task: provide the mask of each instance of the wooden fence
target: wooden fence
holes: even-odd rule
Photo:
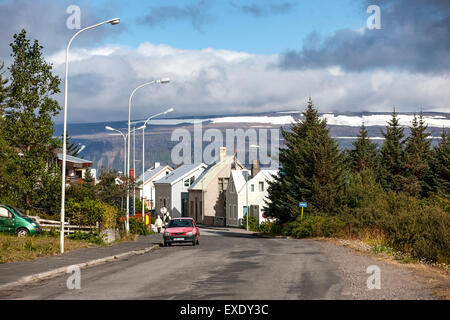
[[[64,233],[67,234],[76,232],[76,231],[84,233],[88,233],[99,230],[99,225],[93,226],[86,226],[72,225],[71,226],[70,222],[71,221],[63,223],[65,224]],[[30,216],[30,218],[32,218],[36,220],[42,228],[42,229],[46,231],[50,231],[53,229],[59,230],[60,228],[61,222],[59,221],[43,219],[36,216]]]

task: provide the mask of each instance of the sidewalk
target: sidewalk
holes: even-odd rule
[[[86,263],[95,260],[127,253],[132,251],[148,249],[154,246],[158,246],[162,241],[162,233],[148,236],[139,236],[136,241],[121,242],[112,246],[100,247],[84,248],[68,252],[61,255],[38,258],[34,260],[21,262],[15,262],[0,264],[0,287],[5,284],[15,282],[32,275],[48,272],[59,268]]]

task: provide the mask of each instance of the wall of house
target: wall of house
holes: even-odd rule
[[[143,191],[144,193],[144,197],[146,201],[147,206],[150,210],[155,208],[155,199],[156,199],[154,182],[166,176],[167,172],[171,172],[172,171],[168,169],[162,171],[151,180],[148,180],[144,185]],[[151,208],[150,203],[151,199],[153,201],[153,205]],[[140,192],[140,197],[142,197],[142,188]]]
[[[189,211],[190,217],[191,217],[198,223],[203,224],[202,215],[203,206],[202,191],[200,190],[189,190]]]
[[[234,188],[234,182],[231,175],[230,179],[229,186],[226,192],[226,222],[227,226],[239,227],[239,214],[238,195],[235,189]]]
[[[184,181],[188,179],[191,181],[192,176],[193,178],[192,182],[196,180],[201,174],[205,169],[201,167],[193,171],[186,175],[181,179],[176,182],[176,183],[172,185],[172,210],[173,214],[172,217],[182,217],[182,192],[188,196],[189,189],[190,185],[185,187]],[[184,213],[189,216],[191,214],[188,212]],[[189,203],[188,205],[188,211],[189,209]]]
[[[157,215],[161,215],[160,210],[164,203],[164,198],[166,203],[166,207],[170,213],[172,209],[171,200],[171,185],[169,184],[156,184],[155,187],[155,201],[156,199],[155,205],[156,213]]]

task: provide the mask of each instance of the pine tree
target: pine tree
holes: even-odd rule
[[[433,193],[437,193],[446,197],[450,199],[450,135],[443,128],[442,132],[441,139],[437,147],[435,147],[432,151],[431,157],[429,161],[429,168],[426,174],[424,179],[426,183],[424,189],[424,195],[428,196]]]
[[[381,131],[385,139],[382,147],[380,153],[381,166],[379,175],[381,180],[381,183],[386,190],[390,190],[399,191],[403,188],[405,168],[404,163],[404,130],[400,125],[394,108],[391,119],[386,127],[386,132]]]
[[[351,168],[355,171],[359,171],[363,170],[368,169],[374,170],[377,164],[376,160],[377,154],[377,145],[371,142],[369,138],[368,134],[363,121],[356,141],[353,142],[354,149],[350,150],[348,156]]]
[[[412,196],[417,196],[421,194],[425,183],[424,181],[424,177],[428,169],[428,164],[431,154],[431,140],[427,139],[431,134],[426,132],[427,126],[424,121],[422,112],[421,112],[418,120],[416,115],[414,113],[414,118],[412,123],[412,127],[410,127],[410,134],[408,138],[405,153],[405,180],[403,190]]]
[[[338,201],[337,196],[342,185],[343,163],[343,158],[338,149],[336,142],[330,138],[326,124],[326,120],[321,120],[310,98],[307,108],[303,114],[305,119],[292,125],[289,131],[280,129],[285,140],[285,148],[280,149],[279,159],[281,167],[273,182],[269,184],[268,193],[269,202],[265,212],[270,216],[278,218],[282,222],[293,220],[299,215],[299,201],[308,202],[308,213],[329,214],[334,213],[334,207]]]
[[[50,97],[59,92],[60,79],[52,74],[52,66],[46,62],[42,56],[42,48],[36,39],[32,44],[26,37],[26,31],[22,30],[19,34],[15,34],[13,43],[11,43],[13,62],[9,69],[11,77],[10,94],[5,112],[5,124],[4,128],[6,141],[15,150],[9,156],[15,166],[11,169],[14,173],[14,178],[11,182],[15,191],[18,203],[25,209],[28,215],[31,208],[36,208],[36,204],[40,202],[45,195],[41,191],[42,181],[47,180],[42,176],[51,174],[48,170],[49,159],[53,158],[53,147],[55,143],[53,136],[53,123],[52,119],[60,110],[59,103]]]

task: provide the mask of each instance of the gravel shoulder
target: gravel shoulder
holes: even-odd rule
[[[343,288],[341,292],[342,299],[357,300],[433,300],[441,299],[450,300],[450,277],[448,271],[417,263],[403,263],[396,261],[393,257],[375,254],[368,252],[358,245],[359,241],[354,241],[334,239],[322,239],[317,241],[322,247],[326,255],[336,266],[342,276],[343,284]],[[367,268],[373,265],[380,267],[381,283],[380,289],[368,289],[366,284],[368,279],[373,273],[367,273]]]

